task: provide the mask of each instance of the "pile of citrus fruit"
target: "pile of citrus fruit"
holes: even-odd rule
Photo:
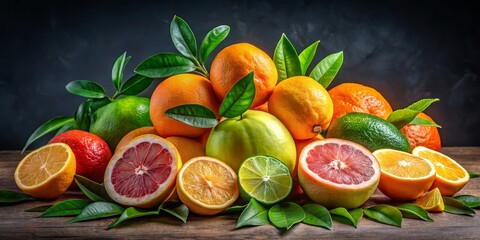
[[[172,23],[172,38],[180,54],[166,53],[157,54],[143,61],[135,70],[136,75],[121,86],[121,77],[113,78],[119,94],[136,93],[146,88],[155,78],[161,79],[150,98],[131,96],[115,99],[106,97],[86,83],[73,83],[67,90],[89,98],[78,110],[73,121],[64,120],[72,124],[50,140],[49,144],[29,153],[18,165],[14,177],[19,189],[36,198],[56,198],[72,187],[75,173],[103,184],[110,198],[121,205],[143,208],[155,208],[167,201],[181,201],[194,213],[208,215],[220,213],[239,200],[247,202],[252,199],[269,206],[289,198],[299,185],[307,200],[323,205],[329,209],[339,207],[350,209],[363,205],[377,189],[393,200],[415,201],[429,211],[441,211],[443,207],[442,196],[451,196],[461,190],[469,180],[468,172],[451,158],[441,153],[441,142],[436,123],[423,112],[436,99],[424,99],[398,111],[394,111],[386,98],[373,88],[356,83],[342,83],[326,91],[343,63],[343,53],[332,54],[321,61],[307,74],[310,64],[314,58],[318,42],[313,44],[299,54],[285,35],[281,38],[272,57],[251,43],[239,43],[225,47],[214,57],[209,70],[205,66],[205,61],[214,48],[228,35],[229,27],[221,26],[209,32],[198,49],[192,32],[182,19],[175,17]],[[112,74],[118,76],[118,66],[124,66],[130,59],[124,55],[116,63]]]

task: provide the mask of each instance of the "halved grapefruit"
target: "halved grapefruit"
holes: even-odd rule
[[[328,208],[343,207],[348,209],[359,207],[367,201],[376,189],[380,179],[380,170],[378,162],[368,149],[354,142],[332,138],[315,141],[305,146],[300,155],[299,161],[298,174],[299,181],[303,190],[311,200],[320,204]]]
[[[159,136],[151,134],[146,134],[136,137],[114,154],[107,167],[105,174],[105,179],[104,183],[108,194],[114,201],[127,206],[132,206],[144,208],[156,207],[166,200],[174,190],[176,177],[177,173],[181,167],[182,163],[180,155],[174,145],[165,139]]]

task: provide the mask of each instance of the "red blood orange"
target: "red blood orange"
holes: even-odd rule
[[[124,205],[146,208],[156,207],[168,198],[174,189],[176,176],[182,164],[180,155],[174,145],[158,135],[146,134],[135,138],[115,153],[108,165],[105,174],[105,187],[109,196],[117,202]]]
[[[377,161],[370,151],[360,145],[350,141],[331,138],[315,141],[305,146],[300,155],[298,171],[298,175],[299,181],[304,191],[310,199],[328,208],[343,207],[348,209],[359,207],[368,200],[375,190],[380,180],[380,169]]]

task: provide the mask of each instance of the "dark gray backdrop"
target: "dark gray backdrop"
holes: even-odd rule
[[[441,101],[432,105],[426,112],[444,127],[440,130],[444,146],[478,145],[480,117],[480,86],[478,77],[480,64],[479,14],[472,4],[461,1],[389,1],[368,1],[223,1],[213,2],[187,1],[18,1],[9,0],[0,2],[0,75],[0,149],[21,149],[28,137],[40,124],[53,117],[63,115],[72,115],[83,99],[69,94],[64,88],[69,81],[83,79],[100,81],[111,95],[113,89],[110,81],[111,67],[115,59],[124,51],[133,56],[127,69],[127,76],[131,75],[134,67],[148,56],[163,51],[174,51],[169,35],[169,22],[176,13],[188,22],[200,41],[208,30],[221,24],[231,25],[231,33],[219,49],[235,42],[251,42],[271,55],[281,34],[286,33],[298,49],[302,49],[317,39],[321,41],[315,63],[328,54],[343,50],[345,54],[344,65],[332,86],[345,82],[358,82],[378,89],[390,102],[393,108],[401,108],[421,98],[439,97]],[[31,146],[35,147],[47,142],[46,138]],[[153,86],[144,93],[147,97],[153,90]]]

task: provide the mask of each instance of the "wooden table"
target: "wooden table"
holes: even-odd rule
[[[278,238],[303,238],[310,239],[314,238],[337,239],[353,238],[362,239],[376,238],[399,239],[480,239],[480,214],[472,217],[456,215],[445,213],[429,214],[435,222],[427,222],[410,219],[404,219],[401,228],[386,225],[362,218],[357,228],[337,222],[333,222],[333,230],[328,230],[299,223],[287,232],[278,229],[270,225],[244,228],[235,230],[236,219],[229,215],[221,215],[210,217],[204,217],[191,214],[186,224],[169,217],[157,217],[146,220],[135,220],[118,228],[106,230],[106,228],[113,218],[70,224],[63,224],[71,217],[43,218],[35,218],[39,213],[25,212],[26,209],[42,205],[51,204],[67,198],[78,197],[82,195],[75,192],[69,192],[55,201],[31,201],[20,204],[0,207],[0,239],[58,238],[92,238],[96,239],[115,238],[222,238],[246,239],[253,238],[267,239]],[[13,179],[13,173],[18,162],[22,157],[18,151],[0,151],[0,189],[17,189]],[[457,160],[469,171],[480,172],[480,147],[452,147],[441,150],[446,154]],[[459,194],[480,195],[480,177],[471,180]],[[389,199],[377,191],[365,205],[366,206],[378,203],[388,203]]]

